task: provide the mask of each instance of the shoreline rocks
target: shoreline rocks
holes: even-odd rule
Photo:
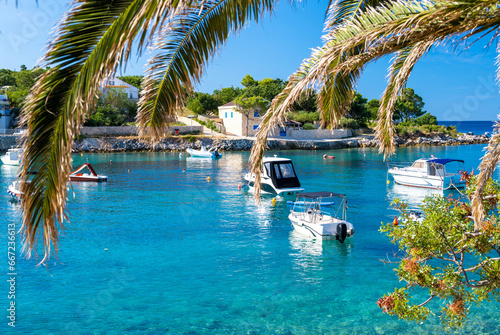
[[[188,148],[200,149],[203,146],[217,147],[219,151],[249,151],[253,147],[254,139],[246,139],[224,138],[217,137],[213,138],[208,137],[187,139],[176,137],[170,137],[162,140],[154,145],[146,141],[142,141],[137,138],[118,138],[104,137],[102,138],[88,138],[76,140],[74,145],[73,152],[113,152],[136,151],[184,151]],[[304,150],[321,150],[362,147],[378,147],[378,141],[371,135],[360,136],[342,139],[330,140],[306,140],[272,139],[268,140],[268,150],[291,150],[295,149]],[[455,139],[449,136],[420,137],[412,139],[403,139],[396,136],[396,144],[403,147],[410,146],[434,146],[457,145],[488,143],[490,138],[486,135],[470,135],[462,135]]]

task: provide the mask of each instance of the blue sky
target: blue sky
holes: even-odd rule
[[[320,46],[325,10],[327,2],[307,1],[292,8],[287,2],[280,3],[274,15],[265,18],[258,23],[249,24],[244,30],[229,39],[228,43],[222,48],[207,69],[200,83],[197,87],[197,91],[212,93],[214,89],[231,86],[240,86],[241,79],[248,73],[257,80],[265,78],[280,78],[286,80],[300,65],[301,61],[309,56],[312,48]],[[495,120],[500,110],[500,98],[498,86],[495,82],[495,46],[483,48],[487,41],[481,41],[465,52],[456,52],[444,47],[437,47],[416,65],[407,86],[413,88],[425,101],[425,110],[437,116],[439,120],[471,121],[476,120]],[[0,44],[2,48],[0,55],[0,68],[19,69],[20,65],[24,64],[31,69],[42,56],[52,30],[68,6],[69,1],[61,0],[42,0],[37,6],[35,0],[21,0],[17,8],[14,0],[0,2]],[[390,58],[385,58],[368,66],[359,81],[356,89],[368,99],[378,99],[384,91]],[[141,58],[133,57],[123,74],[142,74],[149,55],[145,55]]]

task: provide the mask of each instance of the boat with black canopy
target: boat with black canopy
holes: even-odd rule
[[[265,193],[281,195],[286,194],[293,194],[304,191],[297,176],[291,159],[278,157],[264,157],[263,159],[261,177],[261,191]],[[243,178],[248,182],[248,186],[251,192],[255,191],[255,175],[251,173],[247,173]]]

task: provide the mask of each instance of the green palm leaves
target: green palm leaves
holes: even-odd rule
[[[190,7],[186,8],[178,15],[172,18],[164,27],[158,38],[159,40],[156,46],[161,52],[150,61],[148,73],[143,84],[144,88],[140,103],[138,118],[142,136],[149,135],[156,141],[164,137],[168,121],[175,118],[176,110],[183,104],[186,93],[191,91],[194,83],[198,82],[201,76],[203,68],[217,51],[219,46],[228,38],[230,32],[236,31],[242,27],[250,20],[257,20],[266,11],[272,11],[274,2],[270,0],[244,0],[238,1],[216,0],[204,1],[202,6]]]
[[[192,81],[198,80],[203,66],[232,31],[239,29],[250,19],[258,19],[264,12],[272,9],[273,1],[204,1],[195,4],[190,1],[125,0],[80,0],[74,2],[63,21],[41,65],[51,67],[37,82],[28,99],[23,112],[23,124],[28,130],[24,143],[25,149],[21,177],[25,182],[33,171],[37,172],[30,183],[26,183],[23,190],[27,195],[23,202],[23,222],[21,230],[25,240],[25,251],[28,257],[37,252],[37,247],[40,243],[44,249],[42,263],[46,261],[52,251],[57,252],[58,237],[64,221],[68,219],[66,212],[67,185],[71,166],[71,152],[73,141],[78,132],[86,113],[94,105],[101,81],[114,73],[119,65],[125,65],[135,44],[139,53],[157,37],[162,53],[154,58],[150,70],[151,78],[145,81],[146,95],[141,101],[142,105],[139,118],[143,135],[149,127],[155,138],[162,136],[162,131],[174,109],[182,100],[184,93],[182,86],[190,90]],[[218,15],[225,19],[217,20]]]
[[[169,121],[175,117],[176,108],[183,104],[185,96],[199,79],[207,63],[232,32],[239,30],[250,20],[257,20],[276,5],[276,0],[207,0],[199,2],[188,0],[76,0],[62,21],[41,66],[51,67],[37,82],[24,108],[23,123],[29,130],[24,140],[25,149],[21,177],[26,181],[30,172],[37,171],[30,184],[26,184],[22,231],[25,237],[26,253],[30,256],[40,242],[44,247],[44,262],[53,250],[57,251],[58,235],[67,217],[65,210],[73,140],[78,133],[86,112],[93,106],[101,82],[126,63],[133,49],[141,51],[155,41],[157,51],[150,63],[143,89],[138,116],[141,135],[157,140],[164,136]],[[392,112],[396,97],[404,87],[415,64],[434,45],[448,41],[455,45],[492,32],[496,36],[500,19],[498,3],[490,0],[426,1],[340,0],[327,4],[324,45],[316,50],[289,79],[289,85],[275,98],[263,120],[251,156],[252,170],[257,176],[255,189],[259,189],[260,162],[266,148],[267,135],[286,115],[295,101],[305,92],[316,90],[323,124],[335,126],[352,99],[354,87],[366,64],[389,54],[395,55],[388,86],[382,99],[378,117],[377,136],[385,156],[394,150]],[[488,175],[496,160],[491,158],[481,164]],[[496,147],[490,147],[491,155],[496,156]]]

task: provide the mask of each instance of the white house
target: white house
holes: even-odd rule
[[[240,136],[255,136],[258,130],[258,128],[262,119],[262,114],[259,109],[255,109],[247,113],[243,113],[239,110],[234,102],[230,102],[218,107],[219,113],[219,118],[222,119],[226,132],[229,133]]]
[[[139,98],[139,89],[117,78],[113,77],[109,77],[109,78],[104,79],[101,84],[101,91],[105,94],[108,90],[113,89],[120,90],[126,93],[128,98],[133,101],[137,101]]]
[[[7,95],[1,94],[0,95],[0,129],[7,129],[9,128],[12,121],[12,114],[11,110],[9,106],[9,101],[7,97]]]

